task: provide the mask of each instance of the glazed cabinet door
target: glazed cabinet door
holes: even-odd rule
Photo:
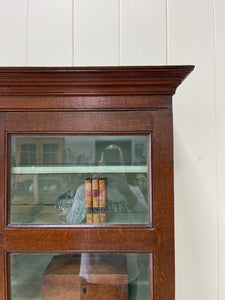
[[[0,299],[8,300],[117,299],[174,300],[174,256],[173,215],[173,158],[171,109],[151,111],[97,111],[1,112],[0,152],[1,196],[0,209],[1,213],[0,234]]]

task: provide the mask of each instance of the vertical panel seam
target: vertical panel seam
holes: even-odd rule
[[[213,26],[214,28],[213,33],[214,33],[213,37],[214,47],[213,46],[214,55],[213,60],[214,66],[213,70],[214,74],[213,78],[214,78],[213,86],[214,92],[214,112],[215,140],[215,172],[215,182],[216,188],[215,192],[216,204],[216,216],[217,220],[216,227],[217,225],[216,238],[216,274],[217,278],[216,279],[216,291],[217,300],[219,300],[219,286],[220,288],[219,279],[219,263],[220,259],[219,240],[220,235],[219,232],[219,207],[218,186],[218,132],[217,111],[217,60],[216,54],[217,52],[217,45],[216,40],[217,40],[216,13],[216,0],[213,0]]]
[[[166,13],[165,11],[166,15],[166,65],[170,64],[169,63],[169,2],[168,4],[169,0],[165,0],[166,2]]]
[[[74,25],[74,0],[72,0],[72,66],[74,66],[74,47],[75,49],[74,41],[75,37],[74,39],[74,30],[75,32]]]
[[[118,51],[119,49],[118,53],[119,51],[118,55],[119,53],[118,62],[119,67],[121,64],[121,2],[122,1],[118,0],[118,4],[119,16],[119,24],[118,28],[119,26],[118,31],[119,36],[118,38],[119,40],[118,47],[119,48]]]

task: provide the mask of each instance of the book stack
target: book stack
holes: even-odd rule
[[[106,223],[106,179],[104,178],[87,178],[85,181],[86,202],[87,216],[87,223]]]

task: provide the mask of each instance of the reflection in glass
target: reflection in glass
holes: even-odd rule
[[[80,299],[123,300],[127,299],[132,300],[142,299],[145,300],[150,299],[150,271],[149,269],[151,254],[138,254],[134,253],[124,254],[93,254],[88,253],[78,254],[23,254],[10,254],[10,261],[11,283],[11,300],[51,300]]]
[[[148,193],[148,136],[129,136],[55,136],[28,136],[12,135],[11,140],[11,192],[10,223],[15,224],[72,224],[97,223],[101,222],[124,224],[128,223],[141,224],[148,223]],[[97,191],[91,185],[91,205],[88,209],[85,182],[90,177],[92,184],[97,178]],[[101,208],[99,200],[102,192],[99,184],[101,179],[105,179],[105,206]],[[95,218],[94,214],[99,214],[106,213],[106,219]],[[97,198],[97,207],[93,202],[95,193]],[[87,211],[94,215],[88,220]]]

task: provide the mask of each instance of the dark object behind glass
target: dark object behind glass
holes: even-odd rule
[[[105,149],[103,153],[103,160],[105,164],[110,166],[111,165],[119,165],[121,164],[120,159],[120,153],[118,149]]]

